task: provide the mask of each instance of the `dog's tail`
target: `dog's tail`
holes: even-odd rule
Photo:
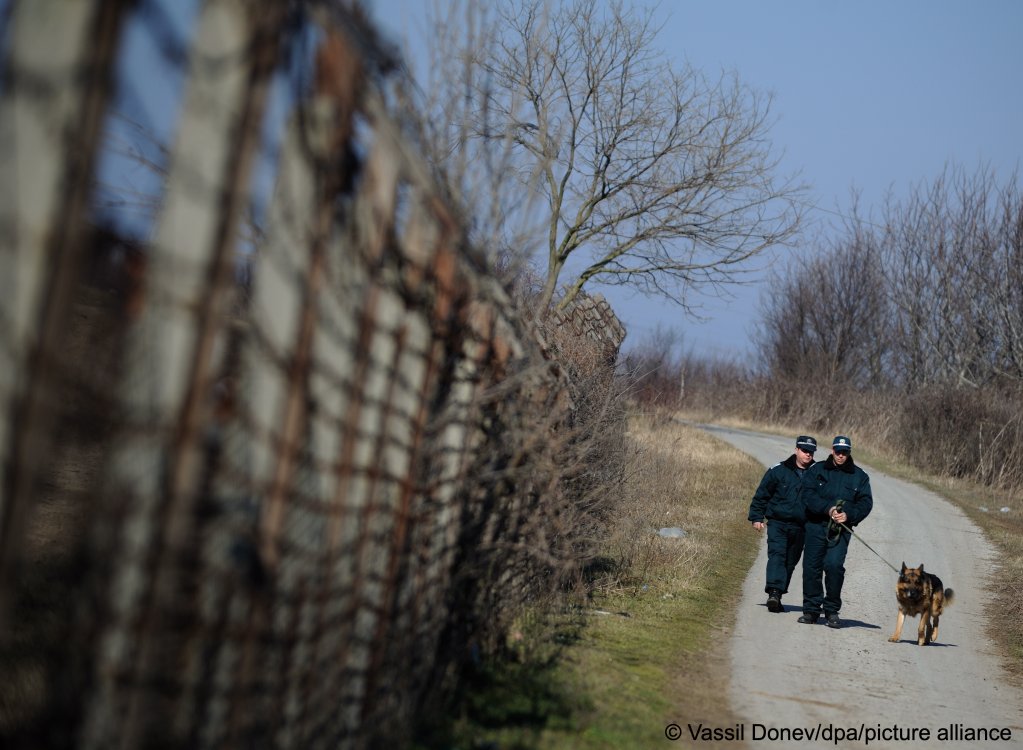
[[[945,607],[954,603],[955,596],[954,591],[950,588],[946,588],[943,593],[944,603]]]

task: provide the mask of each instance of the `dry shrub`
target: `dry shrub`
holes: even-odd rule
[[[546,337],[556,359],[566,370],[572,402],[567,428],[565,450],[561,457],[561,485],[571,508],[571,533],[576,539],[578,559],[585,562],[594,555],[595,544],[604,536],[604,519],[620,495],[626,479],[626,455],[625,448],[626,416],[625,385],[614,373],[615,351],[602,343],[576,334],[568,327],[557,327],[546,330]]]
[[[820,433],[818,437],[829,438],[831,433],[849,434],[863,446],[895,452],[895,457],[931,474],[969,479],[999,489],[1023,489],[1023,456],[1014,448],[1023,442],[1023,393],[1013,389],[993,386],[966,389],[935,385],[908,393],[893,389],[855,389],[846,384],[823,384],[808,391],[805,382],[754,376],[717,367],[712,377],[690,378],[684,408],[687,413],[709,421],[738,420]]]
[[[680,336],[659,327],[635,345],[623,356],[620,367],[630,380],[630,398],[644,410],[653,410],[677,408],[684,393],[685,362],[677,359],[674,353],[681,343]]]
[[[484,407],[483,423],[487,425],[487,445],[476,455],[467,475],[474,478],[465,502],[458,549],[457,575],[448,609],[453,614],[443,641],[451,679],[459,680],[460,661],[504,656],[522,660],[520,643],[507,652],[511,635],[524,629],[531,630],[530,643],[543,644],[552,634],[543,631],[557,626],[552,614],[564,609],[564,597],[579,594],[606,533],[606,521],[626,479],[624,408],[618,381],[614,379],[613,358],[601,344],[562,328],[551,328],[544,337],[551,359],[545,366],[561,369],[570,406],[564,411],[555,398],[533,394],[533,407],[523,410],[528,398],[513,397],[511,408],[498,393]]]
[[[936,387],[922,391],[906,399],[900,414],[898,433],[904,445],[913,447],[905,457],[918,467],[950,476],[975,479],[983,484],[1005,488],[1023,486],[1023,461],[1017,449],[1023,438],[1023,402],[1019,398],[982,390],[954,390]]]
[[[720,492],[721,482],[715,471],[714,448],[709,440],[694,439],[685,426],[660,419],[655,415],[640,415],[630,420],[628,437],[632,448],[629,481],[617,505],[616,514],[605,547],[609,563],[594,585],[604,591],[648,585],[670,595],[685,591],[700,574],[708,558],[705,548],[722,521],[734,515],[735,508],[720,502],[693,502],[694,498],[709,498]],[[663,527],[679,527],[687,534],[682,538],[663,538],[656,533]]]
[[[435,718],[465,713],[479,691],[492,688],[493,675],[528,674],[544,668],[560,651],[564,629],[573,627],[574,605],[587,590],[587,571],[593,569],[626,480],[626,424],[621,385],[614,377],[614,353],[592,340],[560,327],[542,332],[550,359],[544,366],[561,370],[565,390],[551,398],[533,392],[531,409],[521,408],[529,399],[528,385],[509,401],[496,393],[484,408],[488,437],[467,473],[473,480],[465,502],[453,584],[446,610],[450,613],[441,645],[439,662],[443,668],[419,712],[423,722],[421,731],[428,733]],[[570,402],[566,411],[562,400],[566,393]]]

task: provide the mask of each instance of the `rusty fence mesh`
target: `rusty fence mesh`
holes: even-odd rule
[[[565,375],[473,250],[387,102],[388,59],[351,3],[214,0],[194,4],[141,0],[11,0],[5,7],[0,88],[0,445],[4,478],[0,498],[0,734],[11,747],[356,747],[403,741],[425,693],[443,681],[446,655],[486,633],[508,590],[526,590],[550,554],[557,525],[537,522],[561,481],[561,458],[575,404]],[[599,299],[578,309],[603,358],[612,363],[625,332]]]

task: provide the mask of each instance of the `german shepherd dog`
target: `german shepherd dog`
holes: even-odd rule
[[[938,636],[939,617],[943,612],[944,607],[952,604],[954,600],[954,593],[952,589],[944,589],[942,582],[938,576],[925,572],[923,564],[916,568],[908,568],[903,561],[900,574],[896,587],[896,594],[898,606],[897,622],[894,634],[888,639],[891,643],[899,641],[906,616],[920,616],[917,641],[920,646],[935,642]]]

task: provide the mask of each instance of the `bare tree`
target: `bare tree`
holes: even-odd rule
[[[729,74],[711,82],[689,65],[676,69],[656,48],[652,13],[627,10],[619,0],[605,4],[590,0],[567,0],[548,9],[543,0],[523,0],[499,6],[496,41],[479,51],[487,87],[477,90],[476,113],[485,113],[489,126],[476,135],[511,140],[528,174],[540,172],[539,186],[546,201],[546,276],[539,308],[548,309],[561,281],[566,283],[561,305],[568,304],[588,282],[630,286],[671,299],[686,308],[691,290],[740,280],[750,261],[768,247],[789,241],[801,222],[801,187],[792,181],[776,179],[777,160],[770,154],[767,138],[770,99],[754,93]]]
[[[672,330],[658,324],[656,328],[644,335],[624,356],[622,366],[630,381],[632,394],[639,403],[652,406],[671,406],[677,404],[684,395],[683,379],[684,375],[683,363],[686,356],[684,349],[684,336],[677,330]]]
[[[825,245],[824,251],[807,264],[794,269],[791,265],[769,285],[769,295],[765,298],[760,335],[760,352],[769,373],[787,382],[810,381],[840,382],[856,387],[875,387],[885,384],[889,335],[887,291],[877,238],[855,219],[849,228],[850,234]]]
[[[937,383],[976,388],[994,377],[1012,326],[1014,289],[1004,284],[1011,275],[1011,229],[998,227],[995,218],[996,189],[993,174],[985,168],[972,175],[950,165],[935,181],[917,186],[903,202],[890,202],[886,209],[885,263],[898,334],[893,341],[902,380],[912,387]],[[1011,217],[1011,198],[1006,215]]]
[[[855,205],[843,232],[823,245],[824,252],[802,268],[791,264],[769,285],[762,316],[760,353],[769,373],[787,380],[811,377],[837,377],[860,386],[875,388],[897,383],[911,391],[934,385],[976,389],[995,382],[1016,383],[1023,381],[1019,362],[1023,361],[1020,262],[1023,208],[1015,175],[1000,189],[990,168],[968,173],[959,166],[948,166],[936,180],[916,185],[902,201],[887,199],[883,228],[861,218]]]
[[[809,275],[804,269],[791,270],[788,274],[776,273],[767,286],[761,300],[760,320],[757,335],[759,354],[765,369],[772,377],[783,382],[795,382],[800,380],[815,379],[822,366],[816,346],[810,335],[810,322],[819,301]]]
[[[1013,174],[1004,186],[998,191],[996,212],[989,235],[991,254],[989,261],[982,268],[984,275],[983,284],[991,292],[991,306],[988,317],[995,326],[998,351],[994,359],[995,373],[1018,384],[1023,384],[1023,196],[1020,191],[1018,174]]]
[[[485,249],[496,262],[498,273],[516,283],[535,275],[525,262],[524,248],[535,246],[538,235],[535,206],[538,202],[540,166],[517,160],[511,132],[486,106],[493,83],[481,63],[481,54],[495,43],[498,21],[489,3],[476,0],[433,0],[426,13],[427,30],[423,40],[425,65],[422,71],[415,69],[416,58],[408,59],[409,75],[399,93],[406,111],[405,121],[411,126],[440,183],[449,191],[449,200],[461,208],[460,218],[475,246]]]
[[[474,241],[503,258],[513,275],[535,256],[547,258],[536,310],[547,311],[564,284],[563,307],[590,283],[633,286],[645,293],[663,296],[690,310],[690,292],[742,281],[755,270],[753,259],[770,246],[788,242],[800,226],[803,188],[792,179],[779,179],[768,140],[770,99],[751,91],[730,74],[711,81],[689,65],[677,70],[657,48],[651,12],[588,0],[435,0],[426,35],[427,60],[416,101],[422,142],[463,213]]]

